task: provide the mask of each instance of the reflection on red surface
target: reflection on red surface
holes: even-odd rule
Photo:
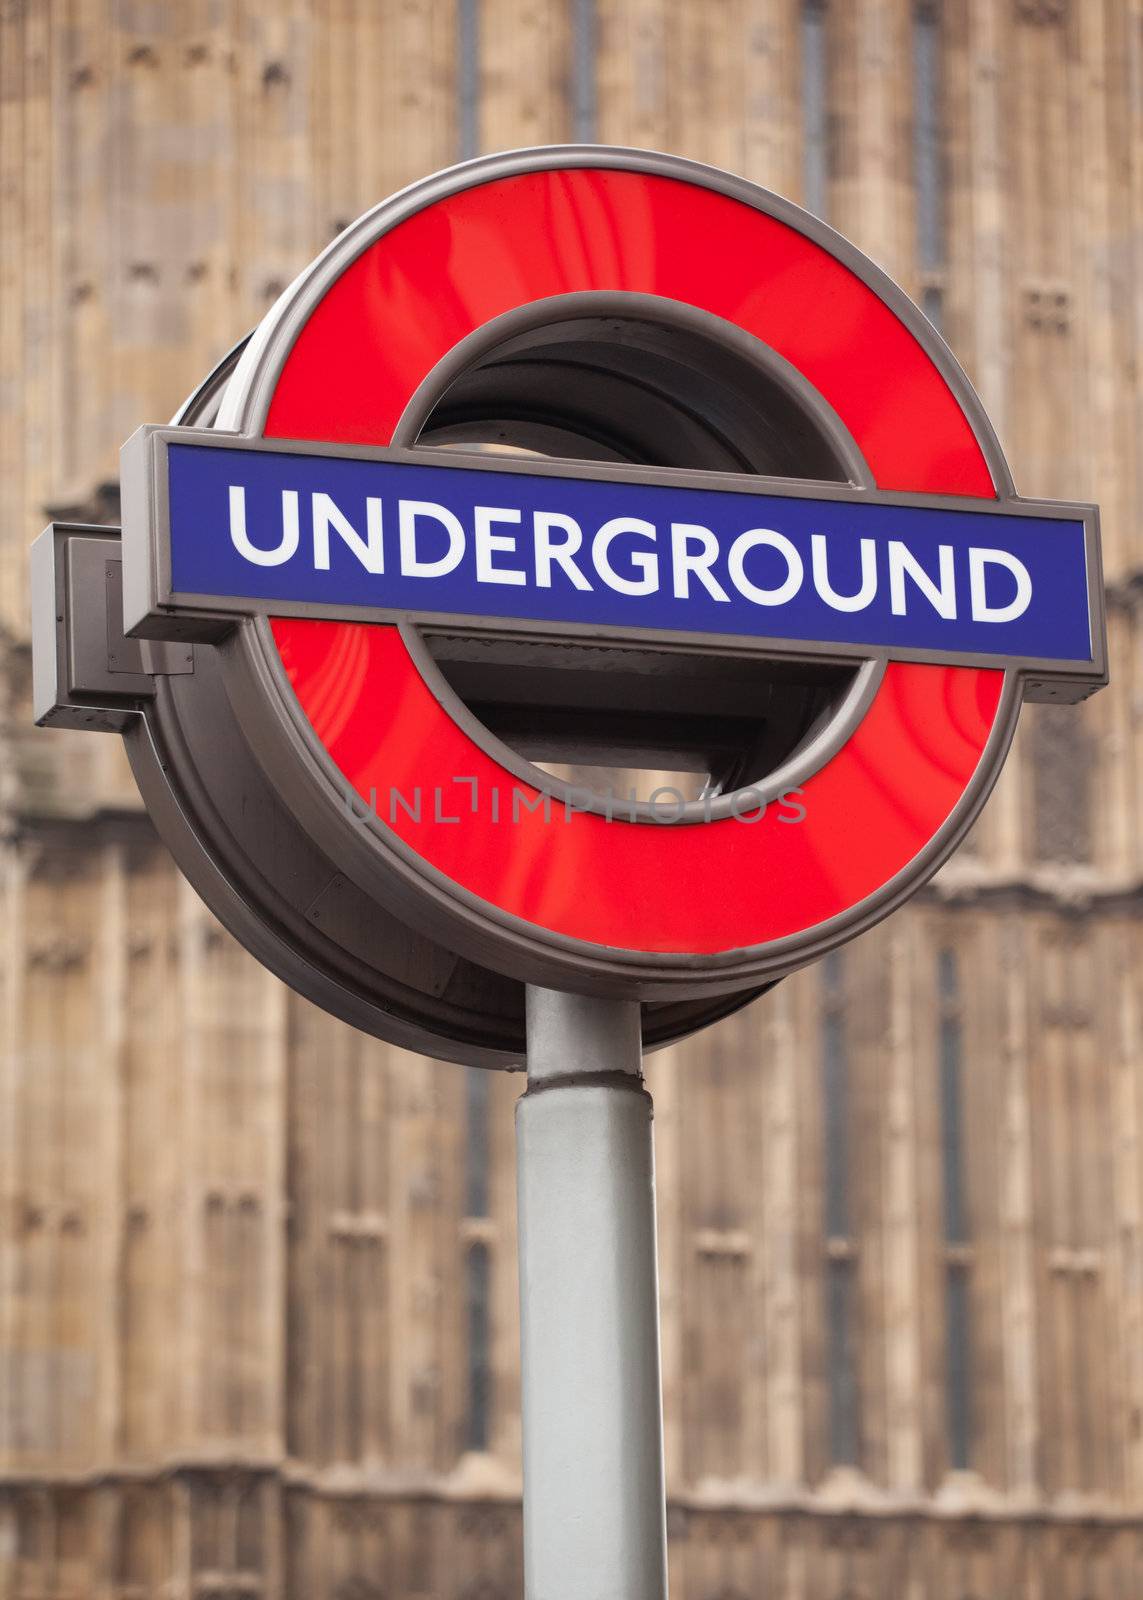
[[[401,837],[450,878],[511,913],[574,937],[634,949],[713,952],[774,939],[826,919],[870,894],[923,847],[947,815],[974,770],[994,715],[1002,675],[939,667],[891,666],[873,708],[843,752],[804,785],[805,821],[781,821],[782,809],[772,805],[762,819],[671,827],[575,813],[568,819],[560,803],[532,811],[539,797],[474,744],[434,699],[395,628],[278,620],[273,625],[286,667],[318,735],[354,788]]]
[[[625,949],[708,953],[753,945],[807,928],[855,905],[900,871],[931,839],[972,777],[995,717],[1003,676],[987,670],[894,664],[861,726],[829,765],[805,784],[806,820],[783,824],[774,807],[760,823],[722,822],[674,828],[562,812],[493,816],[482,804],[460,824],[434,821],[432,789],[452,795],[459,775],[510,794],[521,785],[469,739],[434,700],[392,628],[277,619],[273,631],[298,698],[337,765],[367,802],[373,789],[386,822],[390,789],[426,793],[420,822],[398,807],[394,830],[433,867],[493,905],[560,934]],[[741,325],[791,360],[833,405],[853,433],[882,488],[993,496],[994,489],[983,455],[953,394],[915,339],[880,300],[836,259],[789,227],[724,196],[672,179],[587,168],[497,180],[439,202],[391,231],[348,268],[301,331],[278,382],[265,432],[280,437],[384,444],[424,374],[459,340],[491,317],[538,298],[588,289],[637,291],[684,300]]]

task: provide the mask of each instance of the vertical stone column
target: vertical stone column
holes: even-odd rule
[[[109,843],[100,850],[97,899],[96,1000],[98,1007],[98,1094],[102,1125],[98,1142],[100,1166],[97,1179],[100,1201],[95,1211],[99,1227],[94,1308],[99,1323],[97,1374],[98,1393],[93,1462],[106,1469],[117,1465],[121,1443],[123,1350],[121,1346],[122,1272],[126,1210],[123,1165],[124,1113],[124,1040],[127,1016],[126,973],[127,939],[123,846]]]
[[[764,1346],[766,1353],[767,1479],[790,1489],[801,1485],[805,1477],[801,1308],[802,1286],[798,1244],[801,1177],[798,1156],[798,1073],[813,1070],[800,1051],[796,1024],[797,980],[786,980],[763,1001],[767,1013],[759,1068],[764,1078],[760,1179],[763,1201]]]
[[[745,52],[746,89],[744,94],[742,171],[748,178],[794,200],[801,192],[800,66],[798,44],[803,0],[744,0],[741,34]]]
[[[888,974],[888,1026],[885,1044],[887,1060],[883,1158],[884,1166],[883,1216],[886,1311],[887,1488],[892,1491],[917,1494],[922,1488],[922,1436],[918,1259],[919,1251],[917,1171],[916,1049],[913,1027],[913,1006],[918,977],[916,957],[919,931],[915,917],[905,910],[892,921],[885,943],[885,963]]]
[[[1005,995],[1005,1021],[1001,1052],[1003,1079],[1002,1115],[999,1127],[1000,1222],[1003,1238],[1003,1348],[1008,1449],[1007,1472],[1009,1493],[1018,1500],[1038,1497],[1039,1419],[1032,1170],[1033,1153],[1028,1081],[1029,1028],[1025,968],[1030,957],[1027,935],[1018,918],[1009,916],[1000,930],[1000,957]]]

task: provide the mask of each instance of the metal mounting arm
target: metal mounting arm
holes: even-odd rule
[[[36,539],[31,551],[34,716],[38,725],[120,733],[153,695],[155,675],[186,674],[194,671],[193,645],[135,640],[124,636],[120,529],[101,525],[53,523]]]

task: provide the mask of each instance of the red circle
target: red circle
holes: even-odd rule
[[[753,947],[805,931],[853,909],[905,870],[946,822],[976,771],[999,710],[1002,672],[891,662],[871,708],[843,748],[801,787],[805,818],[794,823],[775,805],[755,824],[731,819],[676,827],[562,812],[503,811],[514,790],[537,796],[475,744],[433,697],[393,627],[276,618],[272,629],[290,680],[316,734],[364,802],[378,795],[381,820],[430,868],[492,908],[541,930],[621,951],[713,954]],[[265,430],[271,437],[386,444],[414,391],[432,367],[464,337],[494,317],[542,298],[588,290],[639,292],[682,301],[729,320],[772,346],[812,383],[847,424],[881,488],[994,497],[996,491],[985,457],[956,396],[917,338],[881,298],[837,257],[789,224],[699,183],[621,169],[571,168],[497,178],[438,200],[377,238],[323,295],[294,342],[275,386]],[[472,792],[451,786],[458,776],[477,779],[477,805],[459,823],[445,821]],[[419,785],[424,799],[419,819],[387,803],[391,789],[410,797]],[[499,821],[492,818],[491,791],[502,792]]]

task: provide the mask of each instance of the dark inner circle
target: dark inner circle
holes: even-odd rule
[[[715,333],[633,317],[581,316],[530,329],[484,352],[445,388],[419,432],[419,446],[849,482],[851,465],[796,383],[759,346],[756,360]],[[721,795],[763,779],[791,758],[829,719],[854,677],[855,667],[597,644],[504,640],[433,631],[425,640],[448,683],[485,726],[528,761],[545,766],[573,766],[573,781],[626,794],[634,770],[674,775],[689,800],[704,791]],[[624,777],[622,792],[608,780],[618,769]]]

